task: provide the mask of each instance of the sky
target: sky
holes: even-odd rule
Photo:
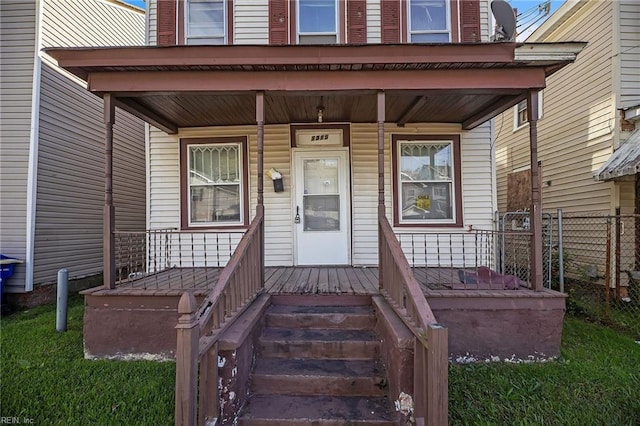
[[[537,7],[543,0],[507,0],[513,8],[517,9],[519,13],[530,11],[533,8]],[[523,40],[539,25],[565,1],[563,0],[551,0],[551,13],[539,21],[518,37],[519,42]],[[145,9],[145,0],[122,0],[125,2],[141,8]],[[526,21],[534,20],[535,13],[530,15]],[[524,28],[518,28],[519,32]]]

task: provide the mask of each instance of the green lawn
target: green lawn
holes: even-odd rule
[[[0,369],[0,416],[33,418],[34,424],[173,425],[174,363],[101,361],[84,361],[82,349],[82,300],[75,296],[71,302],[68,333],[55,333],[55,306],[47,306],[21,313],[2,319],[0,335],[1,364]],[[609,329],[569,317],[565,323],[561,361],[544,364],[478,364],[450,366],[450,423],[476,425],[640,425],[640,344]]]

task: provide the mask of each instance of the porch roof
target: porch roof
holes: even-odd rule
[[[316,108],[322,98],[326,122],[376,122],[376,92],[386,91],[386,120],[400,124],[415,122],[460,123],[465,130],[477,126],[524,99],[528,90],[545,88],[545,78],[574,60],[585,44],[576,42],[526,44],[506,43],[474,44],[282,46],[190,46],[91,48],[49,48],[44,51],[57,60],[59,65],[88,83],[88,90],[96,94],[111,93],[117,98],[117,105],[168,133],[176,133],[179,128],[190,127],[255,124],[255,92],[265,92],[265,124],[315,122],[317,115]]]

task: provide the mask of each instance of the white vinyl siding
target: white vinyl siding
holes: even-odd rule
[[[613,151],[613,130],[616,124],[613,102],[613,72],[611,55],[613,44],[611,29],[613,6],[611,2],[596,1],[587,3],[579,12],[579,19],[571,19],[539,42],[579,40],[589,42],[587,46],[578,56],[576,61],[547,79],[547,85],[544,91],[544,116],[538,123],[538,158],[542,163],[542,205],[544,211],[554,211],[561,207],[567,212],[610,212],[613,201],[613,184],[594,182],[592,175],[608,158]],[[513,170],[530,165],[529,132],[525,129],[512,132],[513,112],[513,107],[495,119],[498,205],[500,211],[505,212],[507,204],[507,177]]]
[[[148,31],[147,38],[147,44],[151,46],[155,46],[157,42],[157,4],[158,0],[147,0],[148,8],[147,21],[148,19],[147,30]]]
[[[44,16],[42,32],[42,47],[128,46],[144,45],[144,30],[145,15],[141,12],[135,12],[129,9],[104,0],[42,0],[44,5]]]
[[[490,37],[493,33],[493,28],[491,24],[490,0],[478,0],[480,3],[480,17],[481,39],[482,42],[488,42],[490,39]]]
[[[179,139],[191,137],[249,136],[250,204],[250,218],[254,216],[256,202],[257,180],[257,146],[255,126],[231,126],[222,128],[185,129],[177,135],[169,135],[154,129],[151,134],[150,145],[149,203],[149,229],[178,228],[180,224],[180,201]],[[387,125],[385,133],[385,192],[388,217],[392,217],[391,168],[391,134],[461,134],[463,210],[464,226],[471,224],[475,229],[491,229],[493,208],[492,201],[491,158],[489,138],[490,126],[486,124],[470,132],[460,132],[459,126],[407,125],[406,129]],[[352,185],[352,261],[354,265],[377,265],[378,248],[377,241],[377,126],[373,124],[351,124],[350,168]],[[282,173],[284,180],[284,191],[275,193],[271,182],[266,176],[264,182],[266,265],[293,265],[293,209],[291,187],[291,168],[290,133],[288,125],[265,126],[265,142],[264,163],[265,171],[273,167]],[[464,228],[437,228],[426,232],[464,232]]]
[[[269,44],[268,19],[268,0],[234,0],[233,4],[234,8],[234,44]]]
[[[36,2],[1,0],[0,5],[0,37],[2,41],[0,52],[0,132],[1,145],[0,158],[0,247],[3,254],[25,260],[26,255],[27,232],[26,228],[27,188],[30,141],[30,134],[36,27]],[[14,275],[7,283],[7,288],[24,289],[25,281],[25,265],[19,265]]]
[[[620,0],[618,7],[620,8],[620,39],[619,43],[620,55],[620,83],[619,108],[627,108],[640,104],[640,2],[633,0]]]
[[[149,152],[150,170],[149,181],[150,195],[149,229],[168,228],[180,228],[180,192],[179,139],[193,137],[249,136],[249,216],[251,221],[255,214],[257,187],[257,143],[255,126],[232,126],[234,127],[191,129],[182,131],[179,135],[169,135],[152,128]],[[265,255],[266,265],[293,265],[292,251],[293,243],[291,210],[291,178],[289,126],[265,126],[265,148],[264,162],[266,169],[273,167],[282,173],[284,178],[284,192],[274,193],[271,181],[265,177],[264,203],[266,211],[265,222],[265,240],[268,246]]]
[[[381,43],[381,0],[367,0],[367,10],[366,14],[367,20],[367,43]]]

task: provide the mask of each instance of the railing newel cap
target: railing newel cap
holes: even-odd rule
[[[181,297],[178,304],[178,313],[182,315],[191,314],[195,312],[198,306],[195,297],[192,292],[184,292]]]

